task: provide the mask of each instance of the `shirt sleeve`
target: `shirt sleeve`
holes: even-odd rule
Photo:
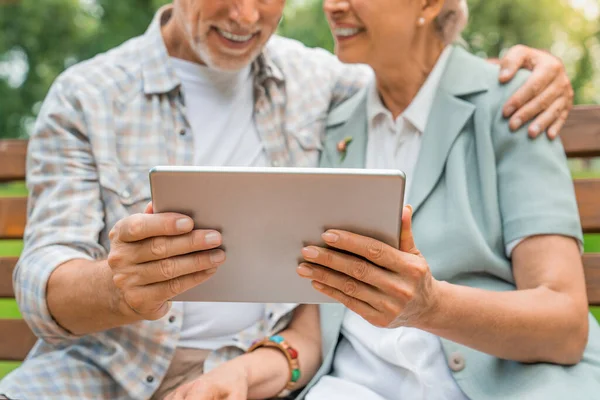
[[[24,236],[24,249],[14,272],[13,278],[17,302],[24,318],[35,334],[49,343],[57,343],[75,338],[54,321],[47,307],[46,289],[50,275],[61,264],[74,259],[94,260],[106,257],[106,250],[98,243],[99,233],[104,227],[101,198],[96,168],[89,140],[82,105],[77,96],[78,85],[61,76],[52,87],[44,102],[28,145],[27,166],[27,186],[29,191],[28,208],[28,220]]]
[[[516,132],[511,132],[508,126],[508,120],[502,116],[502,106],[508,99],[527,79],[530,73],[520,72],[511,83],[502,88],[505,92],[499,99],[500,103],[494,106],[498,110],[494,120],[493,135],[496,157],[498,180],[499,202],[503,223],[504,243],[510,247],[515,241],[536,235],[561,235],[576,238],[581,244],[583,237],[572,178],[568,167],[565,153],[560,139],[550,140],[545,133],[534,139],[530,139],[527,133],[528,125],[524,126]]]

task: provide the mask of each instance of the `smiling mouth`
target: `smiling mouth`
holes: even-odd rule
[[[365,31],[364,29],[360,28],[349,28],[343,27],[345,28],[335,28],[334,31],[334,35],[337,37],[342,38],[346,38],[350,37],[355,36],[360,33]]]
[[[241,35],[232,33],[218,28],[215,28],[215,29],[219,35],[228,40],[236,43],[243,44],[248,42],[255,37],[258,33],[258,32],[245,35]]]

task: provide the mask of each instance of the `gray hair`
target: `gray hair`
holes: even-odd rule
[[[436,19],[435,23],[439,31],[444,44],[450,44],[457,40],[466,26],[469,15],[467,0],[445,0],[444,6]]]

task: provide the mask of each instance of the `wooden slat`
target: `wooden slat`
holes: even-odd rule
[[[0,320],[0,360],[7,361],[22,361],[26,356],[36,342],[36,338],[23,320]]]
[[[589,305],[600,305],[600,252],[595,254],[585,254],[583,258],[588,298]]]
[[[0,257],[0,298],[10,298],[14,297],[14,293],[12,283],[12,272],[17,262],[18,258],[8,257]]]
[[[571,112],[567,121],[560,134],[566,152],[569,157],[596,157],[600,156],[600,106],[576,106]]]
[[[9,139],[0,140],[0,181],[23,180],[25,179],[27,145],[27,140]]]
[[[22,238],[26,221],[27,205],[27,198],[23,197],[18,197],[14,198],[10,197],[8,198],[0,198],[0,239],[17,239]]]
[[[581,219],[584,232],[589,233],[600,233],[600,179],[579,179],[575,181],[575,190]]]

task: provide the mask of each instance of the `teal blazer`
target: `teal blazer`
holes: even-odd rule
[[[455,47],[445,71],[425,131],[408,201],[414,208],[413,227],[416,244],[427,260],[435,278],[456,284],[496,291],[507,291],[516,289],[510,261],[505,254],[505,244],[522,237],[539,234],[554,234],[570,236],[583,240],[573,185],[562,145],[559,140],[551,141],[544,137],[532,140],[527,137],[527,126],[512,134],[502,113],[504,102],[527,80],[527,72],[521,72],[507,85],[498,84],[498,67]],[[568,367],[546,364],[527,365],[497,358],[444,339],[442,344],[455,380],[471,400],[540,399],[600,399],[600,330],[594,318],[590,315],[589,339],[583,361],[577,365]],[[366,89],[329,114],[320,167],[365,168],[367,138]],[[321,310],[324,364],[300,397],[322,376],[329,372],[345,309],[339,305],[322,305]],[[347,137],[353,138],[343,159],[336,144]]]

